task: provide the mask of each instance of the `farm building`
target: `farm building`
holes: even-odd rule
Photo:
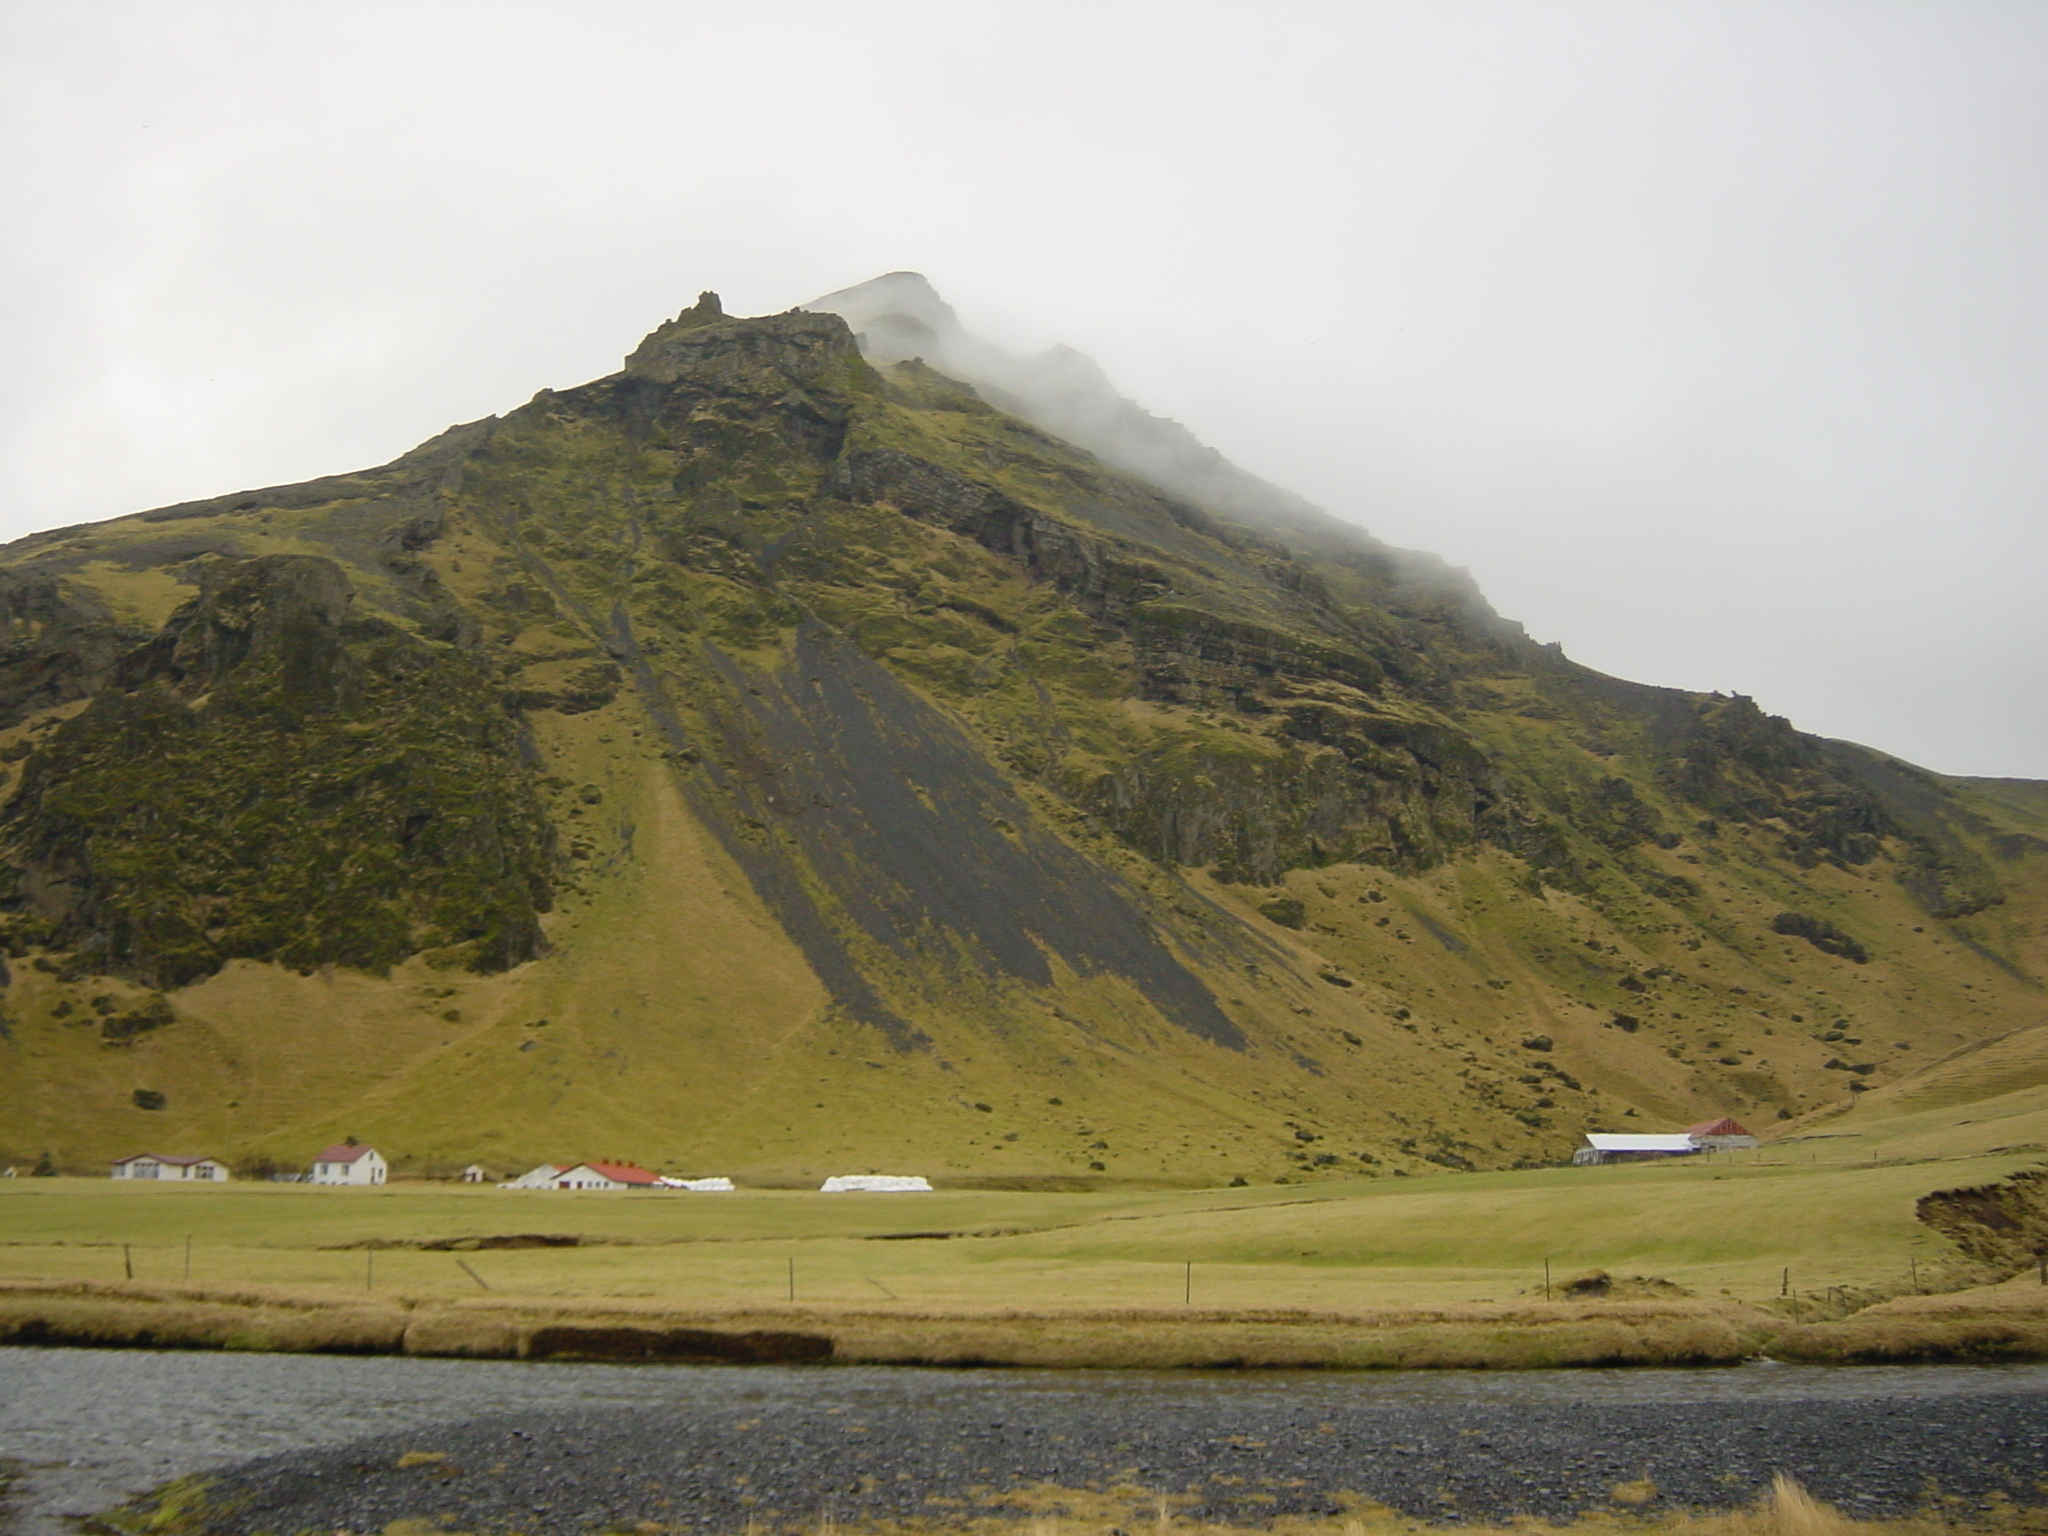
[[[1760,1139],[1732,1118],[1723,1117],[1690,1126],[1685,1134],[1698,1145],[1708,1150],[1746,1149],[1760,1147]]]
[[[115,1178],[183,1181],[226,1182],[231,1176],[228,1166],[217,1159],[157,1154],[138,1154],[113,1162],[111,1176]]]
[[[481,1165],[471,1164],[463,1169],[460,1178],[462,1183],[483,1183],[488,1181],[488,1175]]]
[[[1761,1141],[1733,1118],[1723,1117],[1698,1123],[1681,1134],[1636,1134],[1586,1133],[1587,1146],[1577,1150],[1572,1158],[1574,1166],[1589,1166],[1613,1162],[1653,1160],[1722,1150],[1756,1148]]]
[[[559,1165],[551,1163],[543,1163],[524,1174],[501,1184],[500,1188],[519,1189],[550,1189],[555,1187],[555,1179],[568,1165]]]
[[[331,1145],[322,1150],[313,1162],[307,1181],[317,1185],[344,1185],[357,1186],[380,1185],[386,1182],[388,1168],[386,1162],[374,1148],[351,1143]]]
[[[1670,1157],[1696,1154],[1702,1149],[1685,1134],[1632,1134],[1586,1133],[1587,1146],[1574,1152],[1573,1163],[1577,1166],[1596,1165],[1614,1162],[1654,1160]]]
[[[564,1165],[546,1163],[505,1184],[505,1188],[584,1190],[658,1189],[666,1186],[659,1176],[635,1165],[587,1161]]]

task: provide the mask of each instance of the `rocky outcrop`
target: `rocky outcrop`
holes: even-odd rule
[[[87,591],[68,584],[55,574],[32,567],[0,571],[0,728],[16,724],[32,714],[87,698],[105,682],[117,657],[141,637],[116,621],[110,611]]]
[[[441,948],[478,969],[505,967],[536,954],[551,885],[552,836],[517,748],[515,726],[477,662],[353,611],[354,590],[338,565],[317,557],[279,556],[217,566],[156,637],[117,662],[110,683],[26,761],[22,786],[0,822],[15,863],[13,891],[5,898],[7,944],[75,950],[91,968],[165,987],[188,984],[237,956],[306,968],[334,962],[378,971],[421,949]]]

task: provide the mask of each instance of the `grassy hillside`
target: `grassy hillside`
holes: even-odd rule
[[[1196,506],[1115,471],[915,362],[871,368],[834,316],[728,320],[707,300],[653,333],[618,374],[447,433],[387,467],[34,536],[0,551],[0,742],[10,883],[0,902],[10,977],[0,1035],[0,1161],[87,1169],[141,1148],[301,1166],[322,1142],[355,1134],[415,1173],[599,1155],[776,1185],[869,1169],[1050,1187],[1348,1181],[1556,1162],[1586,1129],[1669,1129],[1730,1112],[1768,1133],[1863,1125],[1877,1109],[2022,1091],[2040,1075],[2048,933],[2048,789],[2015,781],[1947,780],[1858,747],[1807,738],[1743,701],[1605,679],[1527,641],[1455,577],[1340,526]]]

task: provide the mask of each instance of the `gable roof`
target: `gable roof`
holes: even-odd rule
[[[184,1156],[149,1153],[138,1153],[115,1161],[115,1166],[146,1160],[153,1161],[167,1165],[189,1167],[205,1163],[220,1163],[219,1159],[206,1156]]]
[[[662,1182],[657,1175],[635,1165],[590,1161],[586,1161],[560,1169],[560,1173],[569,1173],[578,1168],[585,1168],[615,1182],[633,1185],[657,1185]]]
[[[1753,1134],[1732,1118],[1724,1116],[1718,1119],[1699,1123],[1687,1128],[1687,1135],[1693,1137],[1713,1136],[1717,1137],[1734,1136],[1749,1136]]]
[[[1601,1152],[1649,1152],[1686,1153],[1698,1150],[1689,1134],[1633,1134],[1587,1133],[1586,1141]]]
[[[352,1163],[367,1155],[374,1153],[374,1147],[344,1144],[331,1145],[318,1153],[313,1161],[333,1163]]]

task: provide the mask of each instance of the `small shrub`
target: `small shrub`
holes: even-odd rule
[[[1304,904],[1298,899],[1288,895],[1276,895],[1259,902],[1257,909],[1261,915],[1277,925],[1297,930],[1303,927],[1306,917]]]
[[[1771,930],[1782,935],[1799,937],[1823,952],[1848,959],[1857,964],[1865,964],[1869,958],[1867,950],[1849,934],[1822,919],[1791,911],[1781,911],[1771,920]]]

